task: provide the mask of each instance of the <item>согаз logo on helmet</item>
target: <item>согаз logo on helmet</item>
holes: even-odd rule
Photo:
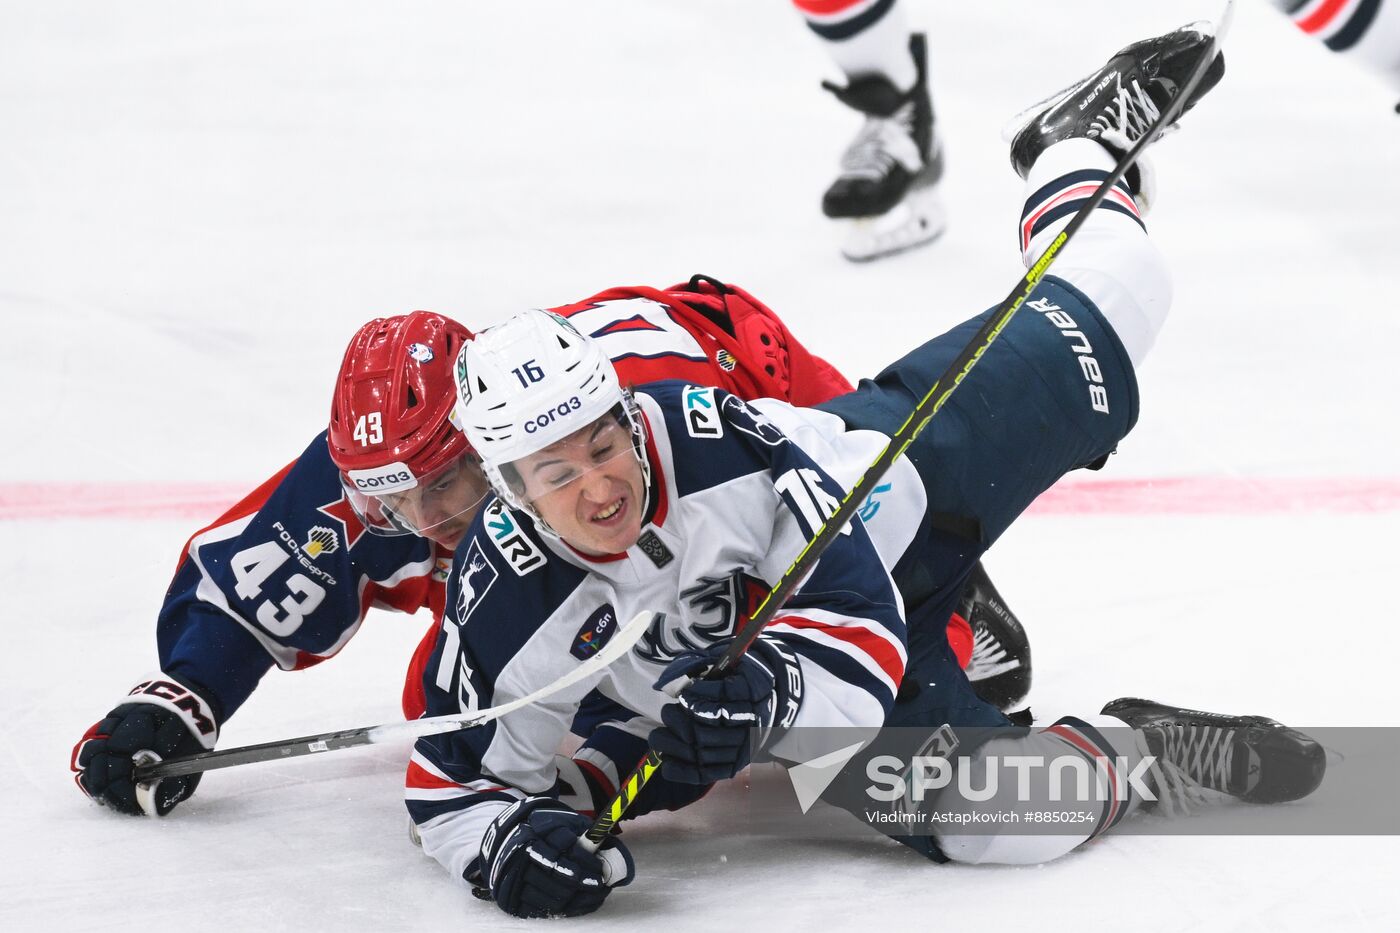
[[[524,427],[525,433],[532,434],[550,425],[556,418],[566,416],[572,412],[579,410],[582,406],[579,396],[573,396],[567,401],[546,412],[528,420]]]
[[[362,490],[369,490],[408,482],[414,479],[412,473],[405,469],[395,473],[380,476],[356,477],[354,481],[356,487]]]

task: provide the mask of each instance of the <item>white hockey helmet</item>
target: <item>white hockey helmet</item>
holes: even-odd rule
[[[597,342],[581,334],[564,318],[550,311],[527,310],[482,331],[464,345],[456,360],[457,418],[496,493],[509,505],[527,512],[541,524],[545,524],[526,497],[512,463],[556,443],[610,414],[631,433],[630,453],[639,459],[644,477],[650,478],[644,451],[645,433],[640,414],[629,392],[620,384],[613,364]]]

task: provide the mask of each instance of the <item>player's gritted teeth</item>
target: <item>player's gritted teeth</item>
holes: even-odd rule
[[[633,544],[639,528],[634,520],[633,493],[624,480],[609,477],[599,490],[604,495],[596,497],[586,494],[580,496],[577,513],[580,527],[584,532],[579,543],[588,550],[600,553],[617,553],[625,550]]]
[[[592,521],[596,523],[607,523],[620,513],[625,507],[625,499],[618,499],[606,508],[594,515]]]

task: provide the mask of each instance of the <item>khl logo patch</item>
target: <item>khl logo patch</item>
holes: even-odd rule
[[[637,545],[650,560],[659,568],[664,567],[674,559],[673,554],[656,533],[649,528],[638,538]]]

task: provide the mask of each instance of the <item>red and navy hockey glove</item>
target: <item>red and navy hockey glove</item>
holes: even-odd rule
[[[649,745],[663,756],[662,776],[673,781],[700,784],[731,778],[750,763],[755,749],[766,747],[776,730],[785,730],[795,721],[804,691],[799,658],[780,642],[760,635],[732,669],[721,678],[692,680],[713,666],[728,648],[728,641],[717,643],[703,651],[681,654],[664,669],[654,688],[677,697],[678,702],[662,707],[662,726],[649,734]]]
[[[161,673],[142,682],[131,690],[126,700],[90,729],[74,748],[70,764],[79,787],[91,798],[122,812],[137,815],[163,816],[194,792],[201,774],[169,778],[139,785],[133,780],[136,764],[206,751],[214,748],[218,727],[208,702],[183,684]]]
[[[612,888],[628,884],[636,873],[631,855],[616,837],[610,837],[596,853],[581,847],[581,836],[593,821],[551,797],[531,797],[511,805],[495,819],[482,839],[480,870],[491,898],[505,913],[524,918],[584,915],[599,909]]]

